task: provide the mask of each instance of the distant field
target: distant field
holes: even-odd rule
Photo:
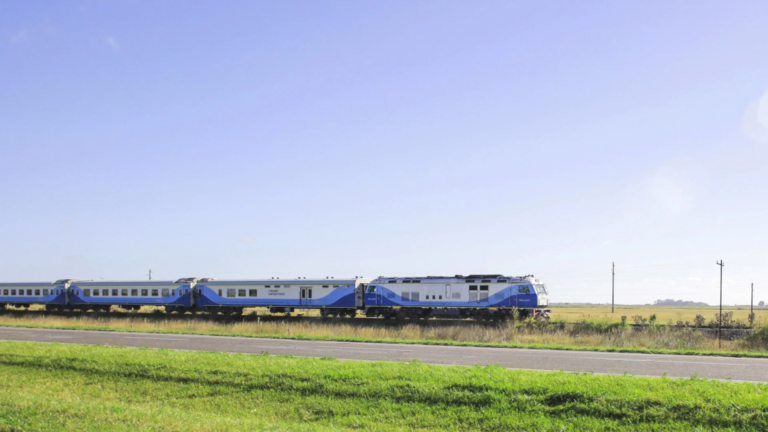
[[[497,367],[450,367],[408,363],[376,363],[300,358],[13,342],[0,343],[0,430],[82,431],[97,430],[403,430],[630,430],[768,430],[768,386],[707,381],[699,379],[661,379],[509,370]]]
[[[715,314],[719,312],[719,307],[686,307],[664,306],[616,306],[613,314],[610,306],[557,305],[552,307],[552,317],[570,322],[575,322],[581,319],[601,319],[618,322],[626,315],[628,323],[633,323],[632,316],[640,315],[646,318],[655,313],[657,317],[657,324],[666,324],[671,320],[674,324],[678,321],[688,321],[692,323],[696,315],[700,314],[708,321],[715,318]],[[724,312],[733,312],[734,318],[746,323],[749,313],[749,307],[735,307],[731,306],[722,308]],[[755,308],[756,324],[768,324],[768,308]]]

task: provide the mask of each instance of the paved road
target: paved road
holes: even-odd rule
[[[213,336],[151,334],[69,330],[31,329],[0,327],[0,340],[29,341],[158,348],[198,351],[216,351],[236,353],[257,354],[265,352],[274,355],[286,355],[316,357],[326,356],[349,360],[384,361],[406,362],[414,359],[425,363],[447,365],[499,365],[510,368],[576,372],[591,372],[601,374],[628,374],[638,376],[663,376],[687,378],[696,374],[702,378],[741,381],[768,382],[768,359],[754,359],[718,357],[613,353],[495,348],[413,345],[346,342],[287,340]]]

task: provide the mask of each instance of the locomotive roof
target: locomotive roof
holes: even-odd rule
[[[376,280],[392,279],[415,280],[443,280],[448,279],[455,280],[459,279],[464,280],[475,280],[492,279],[517,280],[521,281],[525,280],[525,277],[520,277],[506,276],[499,274],[474,274],[465,276],[464,275],[444,276],[413,276],[409,277],[393,276],[379,276]]]

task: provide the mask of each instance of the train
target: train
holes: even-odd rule
[[[545,283],[532,275],[514,277],[497,274],[474,274],[469,276],[379,277],[372,280],[361,277],[338,279],[328,277],[324,278],[221,280],[210,278],[191,277],[161,281],[84,281],[72,279],[63,279],[52,282],[12,282],[0,283],[0,310],[11,307],[28,309],[32,305],[43,305],[47,311],[95,311],[108,312],[115,308],[136,311],[145,306],[163,307],[166,313],[200,313],[234,315],[242,315],[245,308],[266,308],[272,314],[290,314],[298,310],[319,310],[321,317],[349,317],[362,316],[388,319],[471,318],[483,320],[494,320],[531,317],[549,319],[549,294]]]

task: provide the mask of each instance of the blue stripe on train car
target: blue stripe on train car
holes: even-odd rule
[[[32,289],[33,295],[11,295],[10,293],[11,289],[7,289],[9,292],[8,296],[3,294],[6,288],[0,289],[0,303],[12,305],[15,304],[40,304],[66,306],[67,299],[65,287],[61,286],[50,288],[50,292],[49,295],[34,295],[34,290],[42,291],[42,289]],[[13,290],[19,292],[16,288]]]
[[[178,294],[161,297],[147,296],[128,296],[124,297],[120,296],[84,296],[82,287],[70,287],[70,305],[74,306],[79,305],[116,305],[151,306],[182,306],[188,308],[193,307],[193,294],[191,289],[187,286],[180,286],[172,291],[177,292],[181,289],[182,294]]]
[[[198,284],[195,289],[197,290],[197,301],[198,307],[216,307],[223,306],[246,307],[288,307],[309,309],[322,308],[355,308],[355,287],[342,286],[337,288],[327,288],[331,291],[326,295],[319,298],[299,298],[289,297],[279,298],[275,296],[249,297],[226,297],[218,295],[218,291],[204,285]],[[314,289],[316,293],[321,291]],[[262,292],[263,288],[258,291]]]

